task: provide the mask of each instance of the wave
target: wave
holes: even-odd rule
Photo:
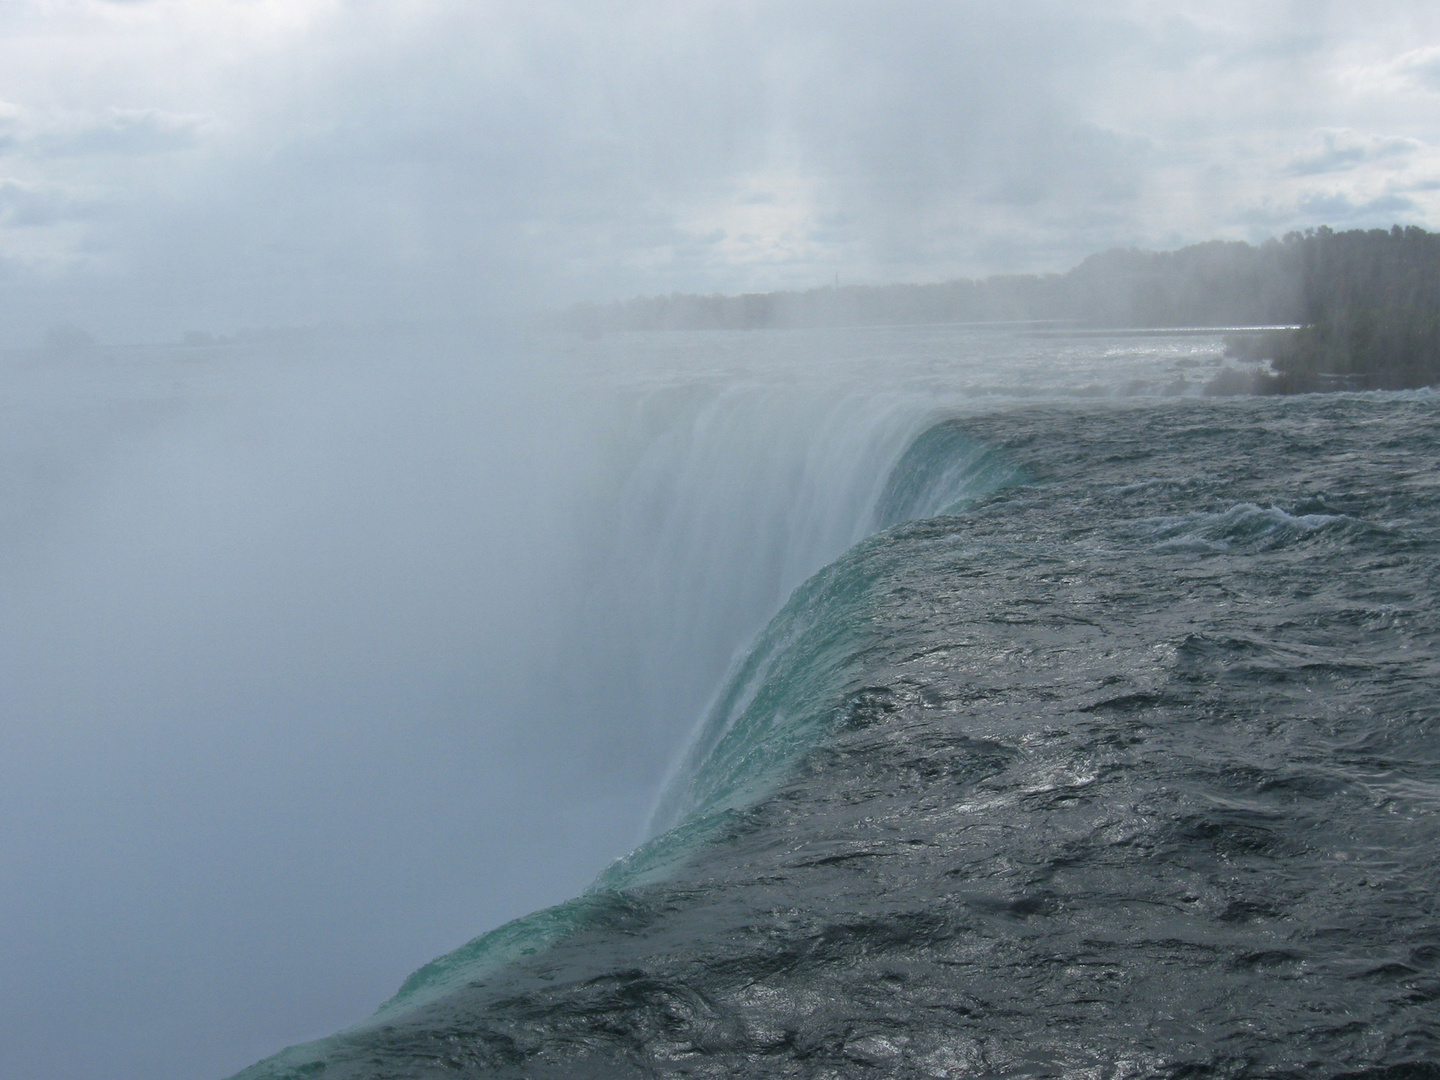
[[[874,524],[877,529],[902,522],[958,512],[974,501],[1001,488],[1024,482],[1025,474],[1017,465],[985,443],[970,437],[959,419],[936,423],[914,440],[891,471],[874,513]]]
[[[1220,512],[1203,512],[1138,520],[1135,528],[1143,531],[1161,551],[1215,554],[1238,549],[1266,549],[1284,546],[1310,538],[1320,532],[1358,524],[1346,515],[1313,511],[1292,513],[1275,506],[1264,507],[1251,503],[1240,503]]]

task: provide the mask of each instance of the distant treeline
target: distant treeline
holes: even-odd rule
[[[1261,243],[1211,241],[1166,253],[1121,248],[1093,256],[1065,274],[1000,276],[923,285],[856,286],[724,296],[683,294],[573,307],[562,316],[566,328],[585,333],[645,330],[754,329],[954,322],[1058,321],[1089,327],[1210,327],[1303,324],[1303,328],[1241,343],[1252,358],[1271,359],[1278,376],[1264,387],[1281,392],[1338,385],[1397,388],[1440,383],[1440,235],[1398,226],[1390,230],[1336,232],[1324,227]]]
[[[1396,226],[1390,230],[1334,232],[1324,228],[1302,238],[1297,247],[1301,259],[1298,276],[1304,287],[1299,330],[1269,334],[1240,344],[1240,355],[1270,361],[1276,374],[1258,379],[1257,390],[1282,393],[1335,389],[1407,389],[1440,384],[1440,234]]]
[[[1255,247],[1246,243],[1215,241],[1164,253],[1127,249],[1093,255],[1066,274],[998,276],[980,280],[960,279],[941,283],[834,287],[730,296],[681,294],[639,298],[607,305],[579,305],[566,312],[566,326],[584,332],[635,330],[754,329],[951,322],[1068,321],[1096,327],[1250,325],[1294,322],[1301,305],[1296,248],[1306,238],[1299,234]]]

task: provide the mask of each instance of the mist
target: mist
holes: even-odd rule
[[[393,355],[248,356],[233,363],[69,361],[69,372],[9,370],[11,411],[29,416],[30,431],[8,431],[3,712],[5,999],[4,1073],[31,1076],[211,1076],[271,1049],[276,1031],[313,1032],[363,1016],[417,958],[581,885],[599,853],[620,853],[632,838],[636,793],[577,759],[560,711],[527,690],[551,636],[566,506],[555,464],[575,432],[554,429],[511,380],[468,372],[431,348],[396,371]]]
[[[600,343],[578,356],[564,338],[517,339],[500,335],[368,334],[257,343],[14,353],[5,367],[4,530],[0,845],[9,871],[0,893],[6,1026],[0,1072],[32,1077],[224,1075],[277,1048],[363,1019],[419,964],[502,922],[571,896],[642,838],[657,793],[729,664],[795,585],[866,533],[885,469],[934,408],[921,400],[885,409],[822,373],[665,372],[677,355]]]
[[[163,1080],[224,1075],[282,1046],[360,1020],[422,962],[504,921],[573,894],[636,842],[667,774],[735,656],[801,580],[865,534],[886,467],[959,393],[937,378],[877,392],[864,344],[822,335],[785,338],[773,355],[721,336],[648,345],[529,331],[539,313],[648,295],[733,293],[1064,272],[1099,250],[1266,238],[1306,226],[1440,225],[1440,17],[1431,5],[1160,4],[548,3],[27,0],[0,6],[0,915],[0,1073],[39,1080]],[[1037,375],[971,371],[965,394],[1096,381],[1037,359]],[[805,354],[798,368],[770,362],[789,348]]]
[[[1436,17],[1431,5],[1401,0],[1373,6],[1265,4],[953,4],[795,3],[418,4],[114,2],[10,3],[0,15],[0,344],[32,345],[54,324],[76,323],[105,343],[167,339],[190,329],[227,333],[243,327],[457,321],[639,294],[734,292],[971,277],[995,273],[1065,271],[1093,253],[1117,246],[1163,248],[1212,239],[1260,240],[1297,228],[1433,224],[1437,220]]]

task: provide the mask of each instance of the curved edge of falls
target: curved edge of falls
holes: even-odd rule
[[[1001,452],[966,435],[962,420],[945,418],[923,429],[893,464],[870,512],[869,535],[801,584],[733,666],[693,734],[652,814],[651,838],[604,870],[582,895],[515,919],[420,967],[371,1017],[334,1035],[289,1048],[240,1072],[232,1080],[301,1080],[323,1074],[328,1049],[349,1033],[367,1030],[434,1001],[508,963],[543,951],[623,901],[623,890],[666,879],[734,817],[778,786],[808,750],[818,744],[844,717],[848,690],[871,640],[868,619],[873,579],[863,555],[870,546],[884,544],[884,530],[904,522],[956,513],[999,490],[1029,481],[1025,473]]]

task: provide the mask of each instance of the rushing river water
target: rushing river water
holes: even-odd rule
[[[677,337],[579,346],[615,372],[634,373],[637,401],[710,387],[670,413],[691,439],[661,466],[633,455],[607,533],[686,599],[677,609],[641,605],[657,642],[648,662],[702,672],[655,692],[644,707],[692,708],[745,634],[790,596],[752,645],[737,658],[678,762],[652,816],[652,837],[585,893],[481,937],[418,971],[373,1019],[240,1074],[246,1080],[468,1077],[1440,1077],[1440,399],[1429,393],[1207,399],[1197,391],[1218,361],[1208,340],[966,338],[951,331],[895,331],[874,347],[828,350],[822,335],[804,339],[816,358],[745,381],[797,338]],[[694,631],[693,605],[716,599],[725,633]],[[954,371],[944,358],[978,340],[991,361]],[[802,449],[783,445],[766,459],[788,413]],[[665,390],[665,365],[689,350],[682,377]],[[819,399],[805,385],[815,366],[829,364]],[[640,588],[640,571],[616,573],[611,589]],[[737,451],[746,466],[700,467]]]

